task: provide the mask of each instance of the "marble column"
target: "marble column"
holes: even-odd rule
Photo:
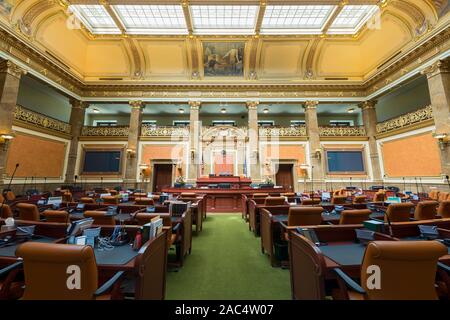
[[[142,101],[137,100],[135,101],[131,101],[129,102],[131,109],[127,150],[126,154],[127,154],[125,174],[125,179],[126,187],[135,187],[137,180],[137,172],[139,157],[138,152],[139,138],[140,140],[142,121],[142,113],[145,106]]]
[[[321,150],[319,128],[317,112],[318,101],[306,101],[304,105],[305,115],[305,121],[309,144],[309,148],[311,171],[311,181],[317,185],[313,189],[318,189],[319,183],[323,180],[324,176],[324,172],[322,162],[322,158],[323,154]]]
[[[376,107],[377,101],[373,100],[371,101],[365,101],[359,104],[359,106],[362,110],[363,123],[368,139],[369,151],[373,177],[372,177],[374,184],[382,184],[383,178],[381,174],[380,162],[380,158],[378,152],[376,137],[377,132],[376,130],[377,122]]]
[[[12,129],[14,117],[14,110],[16,106],[19,89],[21,75],[26,73],[25,71],[10,61],[6,60],[0,61],[0,135],[11,136],[13,135]],[[5,139],[1,137],[2,143],[0,147],[0,184],[6,183],[6,175],[7,147],[10,142],[9,139]]]
[[[247,101],[248,117],[248,138],[249,136],[248,144],[250,155],[249,159],[250,167],[250,171],[246,174],[251,177],[253,182],[261,182],[260,154],[259,151],[259,138],[258,117],[257,108],[259,104],[259,101]]]
[[[190,183],[196,183],[197,179],[199,176],[199,168],[201,160],[200,149],[201,121],[200,123],[199,115],[201,106],[201,101],[189,101],[190,111],[189,141],[190,150],[189,153],[189,170],[187,180]]]
[[[438,61],[428,68],[427,68],[422,72],[427,75],[430,95],[435,125],[435,133],[440,134],[447,135],[446,139],[447,143],[443,144],[440,148],[440,153],[442,172],[443,175],[450,175],[450,146],[449,142],[450,136],[450,59]]]
[[[71,125],[71,140],[67,166],[65,182],[69,184],[75,182],[74,176],[78,174],[75,171],[78,154],[79,143],[79,139],[82,133],[82,129],[84,125],[86,111],[88,104],[84,102],[75,99],[71,99],[70,102],[72,106],[69,124]]]

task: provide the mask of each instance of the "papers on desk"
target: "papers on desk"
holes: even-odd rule
[[[145,224],[142,228],[142,243],[144,243],[151,239],[155,238],[158,235],[162,232],[163,226],[163,220],[159,217],[161,216],[154,217],[149,223]]]

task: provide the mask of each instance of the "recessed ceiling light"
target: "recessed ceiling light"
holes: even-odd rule
[[[180,108],[179,111],[179,113],[183,114],[184,112],[185,114],[185,110],[182,108]]]
[[[227,109],[225,108],[223,108],[219,111],[224,114],[227,113]]]
[[[267,113],[265,114],[269,113],[269,109],[268,108],[264,108],[266,109],[263,109],[263,113]]]
[[[349,113],[354,113],[355,109],[354,108],[350,108],[346,111]]]

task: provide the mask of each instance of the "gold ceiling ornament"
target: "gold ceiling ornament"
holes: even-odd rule
[[[427,106],[427,107],[400,116],[383,122],[378,124],[376,128],[378,134],[400,129],[433,119],[433,113],[432,106]]]
[[[29,8],[18,22],[19,30],[21,33],[28,37],[32,37],[32,25],[36,18],[43,13],[48,10],[52,9],[57,2],[58,1],[52,0],[47,0],[43,1],[38,1]]]
[[[362,126],[353,126],[343,127],[319,126],[319,136],[324,137],[361,137],[366,136],[366,132],[364,127]]]
[[[88,137],[96,136],[99,137],[127,137],[129,134],[129,127],[127,126],[118,126],[108,127],[88,126],[83,126],[81,136]]]
[[[66,134],[71,134],[71,125],[67,123],[47,116],[30,110],[18,105],[14,108],[14,119],[19,122],[29,124],[46,129],[59,132]]]

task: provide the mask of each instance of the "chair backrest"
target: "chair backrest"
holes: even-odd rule
[[[267,197],[265,200],[264,204],[265,206],[282,205],[286,204],[286,200],[285,197]]]
[[[353,203],[355,204],[366,203],[367,201],[367,196],[363,195],[358,195],[360,196],[355,196],[353,199]]]
[[[180,196],[180,198],[186,198],[195,199],[197,197],[196,193],[181,193]]]
[[[62,201],[67,203],[72,202],[73,197],[71,192],[69,191],[67,191],[62,194]]]
[[[436,241],[375,241],[368,244],[363,260],[361,268],[361,284],[367,294],[367,299],[378,300],[435,300],[438,298],[435,287],[435,282],[438,258],[447,254],[447,247]],[[368,278],[374,273],[368,267],[379,266],[380,278],[380,288],[370,290],[367,286]]]
[[[269,196],[269,194],[267,193],[254,193],[253,196],[253,198],[265,198]]]
[[[324,300],[326,295],[325,290],[325,276],[326,266],[325,261],[315,245],[305,238],[295,233],[289,232],[289,256],[292,299],[297,300]]]
[[[0,204],[4,202],[5,200],[4,196],[0,193]]]
[[[3,206],[0,202],[0,218],[5,219],[11,217],[13,217],[13,214],[11,209],[9,205],[3,204]]]
[[[437,212],[440,217],[445,218],[450,218],[450,200],[446,200],[439,203],[438,212]]]
[[[135,200],[135,204],[140,205],[154,205],[154,200],[151,198],[138,198]]]
[[[296,207],[290,207],[288,214],[288,226],[297,226],[316,225],[320,225],[322,222],[322,212],[325,210],[321,207],[305,207],[300,206]]]
[[[19,211],[19,219],[22,220],[35,221],[39,221],[40,217],[38,209],[36,205],[27,203],[20,203],[16,205]]]
[[[365,221],[370,219],[371,210],[367,209],[362,209],[358,210],[345,210],[341,212],[340,217],[339,224],[343,225],[348,224],[361,224]]]
[[[437,190],[431,190],[429,193],[429,198],[432,200],[438,201],[439,199],[439,191]]]
[[[385,214],[385,221],[388,221],[388,215],[391,222],[405,222],[410,221],[410,216],[411,210],[414,206],[414,204],[410,203],[394,203],[389,205]]]
[[[346,202],[347,197],[345,196],[333,196],[332,200],[331,201],[332,204],[345,204]]]
[[[93,198],[89,197],[82,197],[80,200],[81,203],[86,204],[95,204],[95,200]]]
[[[83,300],[92,299],[97,288],[98,282],[97,267],[93,249],[89,246],[30,242],[26,242],[18,247],[16,251],[16,255],[23,258],[25,279],[25,289],[23,297],[24,300]],[[80,276],[79,284],[75,279],[70,281],[70,275],[76,272]],[[70,289],[68,285],[74,285],[75,289]],[[73,266],[78,266],[78,270],[74,269]]]
[[[428,220],[435,219],[435,217],[437,213],[437,208],[439,204],[437,201],[420,201],[416,206],[414,214],[414,218],[417,220]]]
[[[114,216],[110,215],[108,215],[106,211],[87,211],[85,212],[84,213],[84,217],[89,218],[93,218],[95,226],[96,225],[116,225]]]
[[[9,201],[13,201],[17,198],[16,197],[13,191],[7,191],[5,197],[6,195],[6,200]]]
[[[343,195],[345,190],[343,189],[340,189],[333,191],[333,197],[336,196],[341,196]]]
[[[302,199],[301,201],[301,205],[313,205],[318,204],[320,203],[320,199]]]
[[[67,211],[47,210],[46,209],[43,213],[44,217],[45,217],[47,222],[66,223],[70,222],[69,221],[69,215]]]
[[[119,198],[116,196],[104,196],[102,199],[104,204],[108,204],[117,205],[119,204]]]
[[[381,192],[379,191],[374,194],[373,202],[384,202],[386,199],[386,194],[385,192]]]
[[[295,197],[296,195],[295,193],[291,192],[287,193],[281,193],[281,196],[286,197]]]
[[[449,193],[447,192],[440,192],[438,197],[438,201],[443,201],[447,200],[447,199],[449,195]]]

